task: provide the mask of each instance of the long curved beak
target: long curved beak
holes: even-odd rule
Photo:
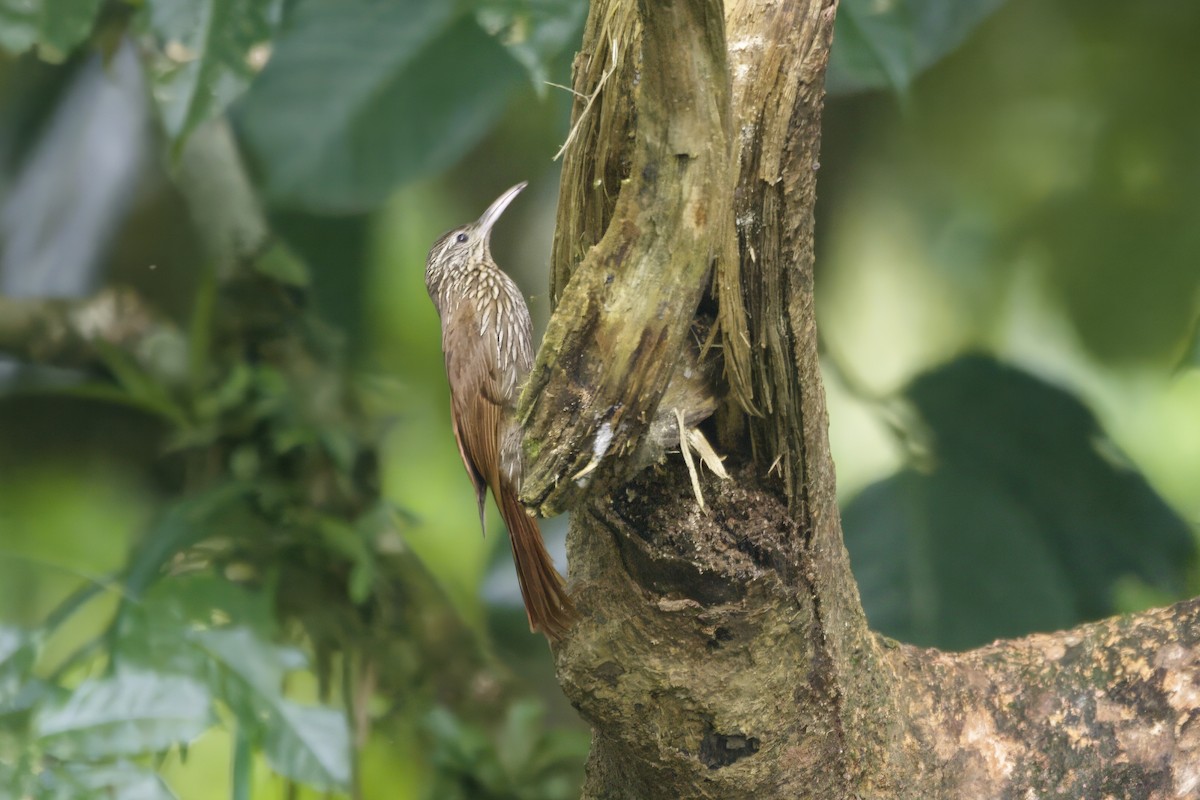
[[[486,236],[490,234],[491,230],[507,207],[528,184],[524,181],[507,190],[492,203],[478,220],[477,224],[482,233]]]

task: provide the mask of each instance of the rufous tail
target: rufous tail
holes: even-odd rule
[[[501,486],[501,490],[496,496],[499,509],[508,529],[520,587],[531,630],[541,632],[556,642],[561,639],[576,617],[576,612],[566,589],[565,582],[556,570],[543,541],[537,521],[524,508],[511,490]]]

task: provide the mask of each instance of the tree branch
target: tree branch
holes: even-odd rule
[[[1000,799],[1035,797],[1189,798],[1200,788],[1200,600],[956,654],[901,645],[874,634],[861,639],[821,622],[822,589],[814,580],[819,555],[805,545],[783,497],[758,492],[749,466],[729,481],[705,487],[712,514],[698,512],[681,471],[638,479],[608,503],[592,502],[572,530],[573,585],[584,616],[557,659],[563,688],[595,729],[584,798],[892,798]],[[850,664],[838,663],[841,650],[850,652]]]
[[[728,19],[741,171],[736,194],[740,256],[738,288],[744,284],[746,305],[732,315],[753,320],[746,335],[724,325],[726,341],[745,335],[754,359],[754,397],[772,416],[752,423],[754,460],[738,472],[739,487],[705,488],[715,498],[712,520],[698,519],[690,493],[666,490],[677,474],[649,476],[604,498],[599,493],[573,518],[570,542],[573,586],[584,618],[558,657],[565,690],[595,724],[597,737],[586,797],[627,797],[670,777],[672,788],[723,785],[710,796],[754,796],[755,786],[768,793],[779,773],[759,785],[740,767],[715,783],[707,767],[724,767],[730,743],[770,740],[813,767],[788,778],[796,789],[822,784],[832,791],[865,782],[873,774],[903,760],[885,726],[895,723],[895,699],[883,678],[882,657],[867,629],[841,539],[812,314],[812,211],[823,74],[833,22],[832,7],[825,3],[731,3]],[[697,41],[674,32],[669,60],[637,70],[621,61],[607,82],[593,125],[584,120],[582,137],[596,160],[590,170],[565,164],[563,198],[576,204],[560,210],[554,272],[556,287],[568,273],[556,259],[570,256],[576,241],[591,242],[612,208],[610,225],[584,264],[620,223],[621,199],[612,207],[601,189],[627,164],[625,126],[654,116],[653,97],[639,85],[634,112],[617,113],[623,91],[661,70],[687,72],[694,57],[680,57]],[[600,75],[609,39],[637,33],[632,5],[616,1],[592,5],[574,89],[587,96]],[[806,696],[792,699],[804,708],[807,730],[821,730],[822,737],[747,733],[772,729],[762,703],[793,695],[762,689],[774,685],[769,663],[782,665],[779,680],[794,687],[795,671],[806,676]],[[658,510],[652,519],[633,513],[615,521],[612,510],[625,498]],[[732,692],[718,676],[748,673],[744,692]],[[674,729],[673,750],[663,752],[654,731]],[[785,637],[781,628],[758,629],[775,617],[803,635]],[[718,269],[718,296],[723,306],[740,299],[740,291],[721,291]],[[649,731],[644,722],[651,701],[663,708]],[[752,564],[771,565],[767,574],[748,568],[740,551],[752,552]],[[777,462],[784,468],[782,486],[768,474]],[[762,533],[754,543],[739,542],[748,528]],[[882,757],[860,762],[851,754],[871,751]],[[692,635],[683,627],[690,618],[701,625]],[[596,675],[610,682],[608,695],[597,685]],[[577,272],[566,286],[569,294],[580,280]],[[711,523],[721,536],[704,535]],[[636,151],[630,181],[637,181]],[[720,232],[720,216],[709,219]]]
[[[116,348],[126,353],[144,370],[167,385],[177,384],[184,376],[186,345],[181,332],[171,323],[156,316],[132,289],[107,288],[90,297],[74,299],[37,298],[23,299],[0,296],[0,351],[27,363],[68,368],[100,368],[108,363],[107,348]]]
[[[779,466],[788,496],[801,520],[832,509],[808,508],[814,498],[824,497],[835,481],[828,450],[823,392],[805,389],[820,386],[813,294],[813,223],[825,67],[832,38],[835,0],[802,3],[731,0],[726,7],[735,114],[741,137],[735,210],[752,350],[756,354],[752,366],[753,392],[765,414],[750,421],[751,440],[757,460]]]
[[[584,798],[864,798],[1191,797],[1200,787],[1199,602],[955,654],[898,645],[868,631],[842,542],[818,360],[812,288],[813,216],[823,78],[835,3],[729,0],[725,22],[740,170],[734,195],[740,262],[737,269],[750,350],[754,400],[765,416],[727,419],[727,426],[750,437],[749,454],[735,446],[732,481],[704,487],[711,513],[698,510],[682,470],[667,464],[605,494],[594,489],[571,519],[572,590],[582,617],[555,656],[564,691],[595,729]],[[565,164],[553,269],[554,291],[566,304],[580,285],[592,286],[598,253],[618,279],[626,258],[648,273],[655,253],[675,281],[674,261],[639,238],[621,239],[628,194],[646,191],[640,150],[629,146],[629,133],[654,121],[656,96],[637,83],[674,85],[660,70],[692,74],[692,62],[719,63],[703,46],[720,38],[674,34],[671,60],[650,62],[664,29],[646,30],[642,66],[630,57],[639,25],[630,2],[597,0],[591,7],[583,50],[576,62],[576,91],[588,96],[605,72],[612,72],[575,141],[587,154]],[[594,396],[563,393],[573,374],[564,368],[545,383],[544,403],[561,404],[574,427]],[[551,368],[562,334],[543,350],[544,368]],[[569,455],[579,440],[564,434],[552,442]],[[558,314],[560,331],[583,318],[571,313]],[[660,172],[654,192],[672,194],[661,182],[680,175]],[[717,290],[722,305],[737,303],[738,292]],[[631,176],[614,204],[610,193],[625,174]],[[616,359],[607,381],[630,364]],[[639,333],[645,322],[635,315],[626,318]],[[611,40],[621,44],[611,64]],[[657,224],[687,222],[663,216]]]
[[[207,122],[191,134],[176,164],[178,187],[185,197],[192,220],[204,246],[207,257],[215,264],[217,279],[228,280],[265,251],[271,237],[265,215],[242,164],[228,121],[222,117]]]
[[[903,646],[889,652],[894,682],[903,688],[902,711],[907,723],[905,747],[921,753],[920,767],[909,786],[926,786],[923,796],[987,798],[1062,797],[1190,798],[1200,794],[1200,600],[1191,600],[1166,608],[1110,619],[1053,634],[1040,634],[957,654]]]
[[[590,247],[561,292],[521,404],[527,460],[522,499],[545,514],[558,513],[576,502],[585,490],[617,484],[636,468],[639,449],[673,374],[714,261],[732,251],[729,94],[721,9],[718,0],[694,0],[648,6],[642,2],[641,67],[636,88],[638,121],[628,177],[603,187],[606,194],[619,191],[603,236]],[[570,164],[590,157],[591,135],[612,133],[598,128],[576,140]],[[625,60],[636,41],[625,38],[614,45]],[[604,119],[612,104],[604,99],[591,111]],[[629,37],[635,30],[632,20],[611,29]],[[633,6],[626,2],[619,12],[633,20]]]
[[[153,311],[135,291],[125,288],[107,288],[88,298],[0,298],[0,351],[27,363],[68,368],[99,368],[107,366],[106,347],[123,351],[152,378],[170,387],[186,377],[187,341],[179,328]],[[234,278],[266,248],[270,237],[263,212],[242,169],[227,123],[219,118],[194,131],[178,160],[179,187],[186,199],[201,241],[220,281]]]

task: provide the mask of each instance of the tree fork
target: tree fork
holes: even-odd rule
[[[624,0],[593,1],[576,67],[574,137],[565,163],[552,267],[552,298],[561,301],[538,359],[537,387],[526,394],[527,451],[543,478],[527,497],[546,510],[571,505],[571,584],[583,618],[555,656],[562,688],[595,730],[584,798],[863,798],[1190,797],[1200,790],[1200,680],[1196,602],[955,654],[897,644],[868,631],[842,542],[816,343],[812,282],[812,234],[823,81],[836,2],[727,2],[722,15],[715,2],[683,0],[655,6]],[[699,512],[680,464],[668,462],[625,482],[618,462],[603,481],[577,486],[570,471],[593,457],[597,422],[578,424],[623,382],[645,388],[638,413],[652,415],[664,377],[661,363],[679,352],[668,333],[654,360],[610,359],[590,309],[658,309],[666,321],[631,312],[605,320],[613,329],[671,331],[691,314],[711,272],[679,264],[678,253],[709,254],[726,351],[746,345],[744,365],[725,366],[744,408],[763,415],[727,413],[724,424],[750,446],[734,448],[733,481],[705,485],[710,514]],[[678,102],[710,77],[711,107],[721,107],[724,82],[714,70],[727,69],[735,174],[725,175],[715,146],[686,170],[658,169],[651,187],[644,170],[671,150],[657,147],[665,125],[684,124],[692,141],[719,142],[723,119]],[[678,212],[690,189],[728,186],[738,251],[725,255],[722,202],[707,197],[708,231]]]

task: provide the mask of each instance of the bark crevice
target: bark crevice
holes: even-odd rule
[[[903,646],[869,632],[842,540],[816,339],[813,287],[813,226],[823,81],[836,3],[728,0],[722,32],[713,28],[715,3],[683,0],[654,7],[629,0],[594,0],[576,68],[575,90],[585,97],[605,84],[581,126],[564,170],[552,268],[554,297],[561,299],[526,408],[533,461],[551,453],[528,497],[545,510],[569,504],[571,585],[582,618],[556,653],[559,682],[595,732],[583,798],[861,798],[1194,797],[1200,790],[1200,684],[1195,603],[955,654]],[[650,428],[664,379],[684,352],[670,326],[692,326],[700,299],[723,342],[726,401],[717,421],[733,480],[701,479],[708,513],[698,507],[681,460],[670,458],[635,475],[615,465],[646,465],[634,456],[637,438]],[[730,172],[722,179],[716,150],[696,150],[659,125],[682,108],[646,89],[671,69],[692,76],[696,61],[728,72]],[[617,460],[590,485],[554,491],[547,482],[588,464],[595,429],[626,424]],[[630,212],[701,187],[726,189],[728,203],[693,204],[687,216],[638,217]],[[622,356],[599,331],[622,323],[664,371]],[[683,226],[704,267],[680,271],[678,229]],[[744,388],[730,359],[730,336],[748,347]],[[611,393],[626,380],[640,393],[633,407]],[[652,57],[669,28],[673,58]],[[673,320],[666,328],[647,323],[646,309]],[[631,290],[640,293],[637,309],[621,303]],[[613,36],[620,39],[616,65],[611,62]],[[640,33],[651,12],[656,28]]]
[[[733,254],[731,133],[728,74],[721,3],[716,0],[694,0],[672,4],[622,3],[593,6],[588,25],[589,35],[605,38],[584,49],[594,55],[610,51],[619,54],[619,78],[604,69],[604,60],[589,63],[575,83],[579,97],[602,93],[593,104],[579,103],[574,123],[581,130],[569,149],[563,173],[602,182],[598,188],[575,187],[572,199],[583,203],[574,222],[561,219],[555,254],[573,259],[553,266],[555,309],[518,412],[525,428],[524,452],[528,458],[521,499],[544,514],[554,514],[624,481],[655,456],[644,455],[648,436],[684,351],[712,267]],[[614,114],[614,105],[634,95],[636,113]],[[609,159],[587,169],[579,165],[600,155]]]

